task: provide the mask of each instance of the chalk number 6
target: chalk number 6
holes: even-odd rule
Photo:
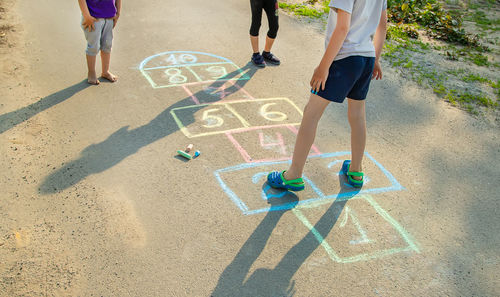
[[[286,120],[287,118],[286,114],[276,111],[267,111],[268,107],[269,107],[276,104],[277,103],[267,103],[260,108],[260,114],[266,119],[270,121],[274,121],[277,122]]]

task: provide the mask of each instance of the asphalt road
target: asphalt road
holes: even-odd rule
[[[60,0],[19,1],[16,10],[23,25],[24,42],[19,49],[26,58],[25,89],[13,88],[0,111],[1,174],[1,213],[0,296],[454,296],[494,296],[500,294],[498,278],[500,152],[497,129],[441,101],[430,92],[404,80],[385,65],[384,80],[373,82],[367,103],[369,134],[364,168],[369,181],[360,193],[349,187],[338,173],[342,159],[349,159],[349,131],[345,105],[331,104],[321,121],[314,148],[306,166],[307,189],[297,195],[270,190],[264,181],[266,171],[286,168],[291,155],[301,114],[309,95],[308,81],[323,52],[323,33],[314,26],[281,14],[279,34],[272,52],[282,59],[282,66],[257,69],[249,63],[251,53],[249,40],[250,10],[248,1],[197,0],[189,1],[126,1],[115,34],[111,68],[120,81],[92,86],[86,85],[85,44],[77,2]],[[175,155],[191,143],[202,155],[189,161]],[[264,18],[260,36],[264,36],[268,26]]]

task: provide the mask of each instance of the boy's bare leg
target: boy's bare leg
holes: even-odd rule
[[[88,83],[90,84],[97,85],[100,83],[97,77],[95,69],[96,63],[96,56],[86,55],[87,64],[88,68]]]
[[[351,129],[351,150],[352,158],[349,170],[353,172],[362,172],[362,160],[365,148],[366,142],[366,135],[367,131],[366,127],[365,104],[365,100],[358,100],[348,99],[348,119]],[[361,177],[352,176],[353,179],[361,180]]]
[[[101,51],[102,72],[101,76],[111,82],[113,82],[117,81],[117,77],[109,71],[110,64],[111,54],[112,53],[108,52]]]
[[[253,53],[257,53],[261,52],[259,50],[259,36],[254,36],[250,35],[251,45],[252,45]]]
[[[303,169],[316,135],[318,123],[324,111],[330,102],[312,93],[311,96],[305,108],[300,128],[297,137],[295,145],[291,167],[285,172],[285,179],[291,180],[302,177]]]
[[[266,41],[264,51],[269,52],[270,52],[272,47],[275,40],[276,39],[271,38],[266,35]]]

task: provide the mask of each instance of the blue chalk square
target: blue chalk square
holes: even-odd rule
[[[364,167],[365,173],[365,184],[361,190],[353,188],[345,183],[345,177],[339,172],[344,159],[350,158],[350,152],[338,152],[309,156],[304,173],[305,191],[294,193],[273,189],[266,183],[267,173],[274,170],[286,170],[290,164],[291,160],[274,162],[246,163],[217,170],[213,173],[221,187],[236,206],[246,215],[278,210],[290,209],[318,201],[332,199],[347,199],[360,194],[374,194],[400,190],[404,189],[390,173],[369,154],[365,153]],[[271,206],[268,202],[268,198],[273,198]],[[281,203],[277,202],[277,198],[283,198]]]

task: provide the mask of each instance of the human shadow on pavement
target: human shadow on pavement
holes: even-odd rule
[[[107,139],[100,143],[90,145],[82,151],[79,158],[70,162],[57,170],[44,179],[39,189],[42,194],[51,194],[67,188],[76,184],[88,176],[94,174],[102,172],[114,166],[126,158],[132,155],[142,148],[179,130],[179,128],[174,119],[171,113],[173,109],[186,106],[193,105],[192,97],[189,96],[181,100],[170,106],[148,123],[135,129],[129,130],[129,126],[122,127],[109,136]],[[238,92],[253,76],[258,68],[249,63],[247,65],[220,78],[204,89],[193,95],[203,103],[212,103],[221,100],[220,96],[212,91],[208,92],[205,90],[217,90],[224,86],[230,79],[244,74],[249,79],[239,79],[232,85],[224,90],[226,96]],[[194,113],[198,109],[194,109],[192,114],[183,113],[182,123],[186,126],[195,122]]]
[[[31,118],[39,113],[56,105],[70,98],[75,94],[81,91],[90,86],[85,79],[82,81],[39,100],[38,101],[20,109],[0,115],[0,135],[6,131]]]
[[[305,261],[321,244],[314,233],[310,231],[293,247],[286,253],[274,269],[259,268],[247,279],[247,275],[252,265],[262,252],[273,230],[286,210],[281,211],[269,211],[255,230],[242,247],[236,256],[220,276],[218,283],[211,295],[212,297],[229,296],[249,297],[254,296],[266,297],[291,296],[295,295],[294,283],[291,279]],[[322,238],[326,238],[336,223],[342,212],[347,201],[360,191],[357,191],[350,196],[334,200],[330,206],[314,226],[315,230]],[[345,185],[345,176],[339,175],[340,189],[339,194],[353,191]]]

